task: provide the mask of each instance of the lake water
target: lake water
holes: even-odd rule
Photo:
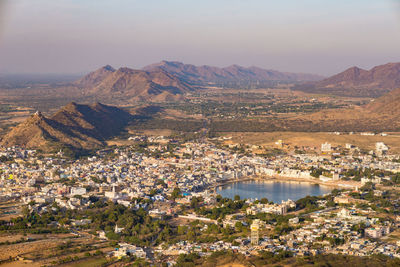
[[[295,201],[308,195],[315,196],[323,195],[331,192],[333,188],[316,184],[295,182],[267,181],[246,181],[244,182],[238,182],[217,188],[217,193],[224,197],[233,199],[235,195],[239,195],[243,199],[256,199],[266,198],[270,201],[276,203],[280,203],[289,199]]]

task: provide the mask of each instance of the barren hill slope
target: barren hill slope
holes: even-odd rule
[[[393,120],[399,120],[400,116],[400,88],[393,90],[379,98],[374,100],[365,107],[368,111],[379,114],[391,115],[393,118]]]
[[[294,89],[313,93],[325,93],[348,96],[363,96],[378,97],[396,88],[400,87],[400,63],[390,63],[378,66],[377,66],[369,70],[364,70],[357,67],[353,67],[346,70],[345,71],[320,81],[301,85],[294,87]]]
[[[130,114],[118,108],[97,103],[93,105],[83,105],[74,103],[70,103],[58,111],[52,117],[47,118],[39,112],[35,113],[24,122],[15,127],[7,134],[2,138],[1,145],[6,146],[13,146],[15,145],[28,148],[37,148],[46,151],[57,149],[61,147],[67,147],[75,149],[91,149],[101,146],[106,139],[119,133],[131,118]]]
[[[92,88],[96,86],[102,82],[108,75],[114,72],[115,72],[115,70],[112,66],[108,65],[104,66],[99,69],[88,74],[77,81],[74,83],[81,86],[82,87]]]
[[[89,95],[94,95],[101,99],[120,99],[126,102],[132,102],[136,100],[157,100],[172,99],[192,90],[190,86],[178,78],[162,70],[148,71],[129,69],[131,68],[121,68],[117,70],[114,69],[110,66],[105,66],[87,75],[74,84],[80,87]]]
[[[382,131],[400,131],[400,88],[392,91],[372,101],[368,104],[360,107],[358,106],[352,108],[334,109],[325,110],[311,114],[304,115],[300,115],[292,119],[293,124],[299,123],[298,128],[302,125],[307,125],[311,129],[318,129],[322,131],[373,131],[377,132]]]
[[[232,65],[228,67],[222,68],[204,65],[205,66],[197,66],[174,61],[162,61],[162,62],[150,65],[143,68],[143,70],[150,71],[154,71],[163,70],[192,84],[216,83],[221,82],[255,81],[314,81],[322,79],[322,76],[311,74],[293,73],[281,72],[274,70],[267,70],[256,67],[251,67],[247,68],[236,65]]]

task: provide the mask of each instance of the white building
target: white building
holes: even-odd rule
[[[86,192],[86,188],[80,187],[71,187],[70,194],[72,196],[78,195],[82,195],[86,194],[87,190]]]
[[[327,143],[321,144],[321,152],[330,152],[332,148],[331,149],[331,144],[326,142]]]
[[[390,227],[388,226],[380,226],[382,227],[377,227],[371,228],[373,227],[365,229],[365,235],[368,237],[375,238],[379,238],[390,233]]]
[[[136,247],[135,245],[131,245],[126,243],[120,243],[119,246],[118,251],[117,249],[114,253],[114,256],[119,258],[130,255],[133,255],[139,258],[146,258],[146,252],[142,249],[144,248]]]
[[[377,142],[375,146],[376,148],[376,153],[379,155],[381,155],[387,152],[390,149],[382,142]]]

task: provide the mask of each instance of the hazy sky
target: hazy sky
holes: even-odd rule
[[[137,68],[165,59],[200,65],[204,64],[220,66],[235,64],[247,66],[253,65],[285,71],[308,72],[330,75],[355,65],[366,68],[381,64],[400,61],[400,1],[392,0],[195,0],[0,0],[0,73],[78,73],[90,71],[107,64],[117,67],[125,66]]]

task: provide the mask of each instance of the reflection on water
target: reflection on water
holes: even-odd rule
[[[235,195],[239,195],[242,199],[247,198],[258,199],[265,198],[276,203],[281,203],[281,201],[290,199],[295,201],[308,195],[313,196],[324,195],[322,194],[330,193],[333,188],[316,184],[293,182],[264,181],[247,181],[245,182],[240,182],[217,188],[217,193],[222,195],[223,197],[234,198]]]

